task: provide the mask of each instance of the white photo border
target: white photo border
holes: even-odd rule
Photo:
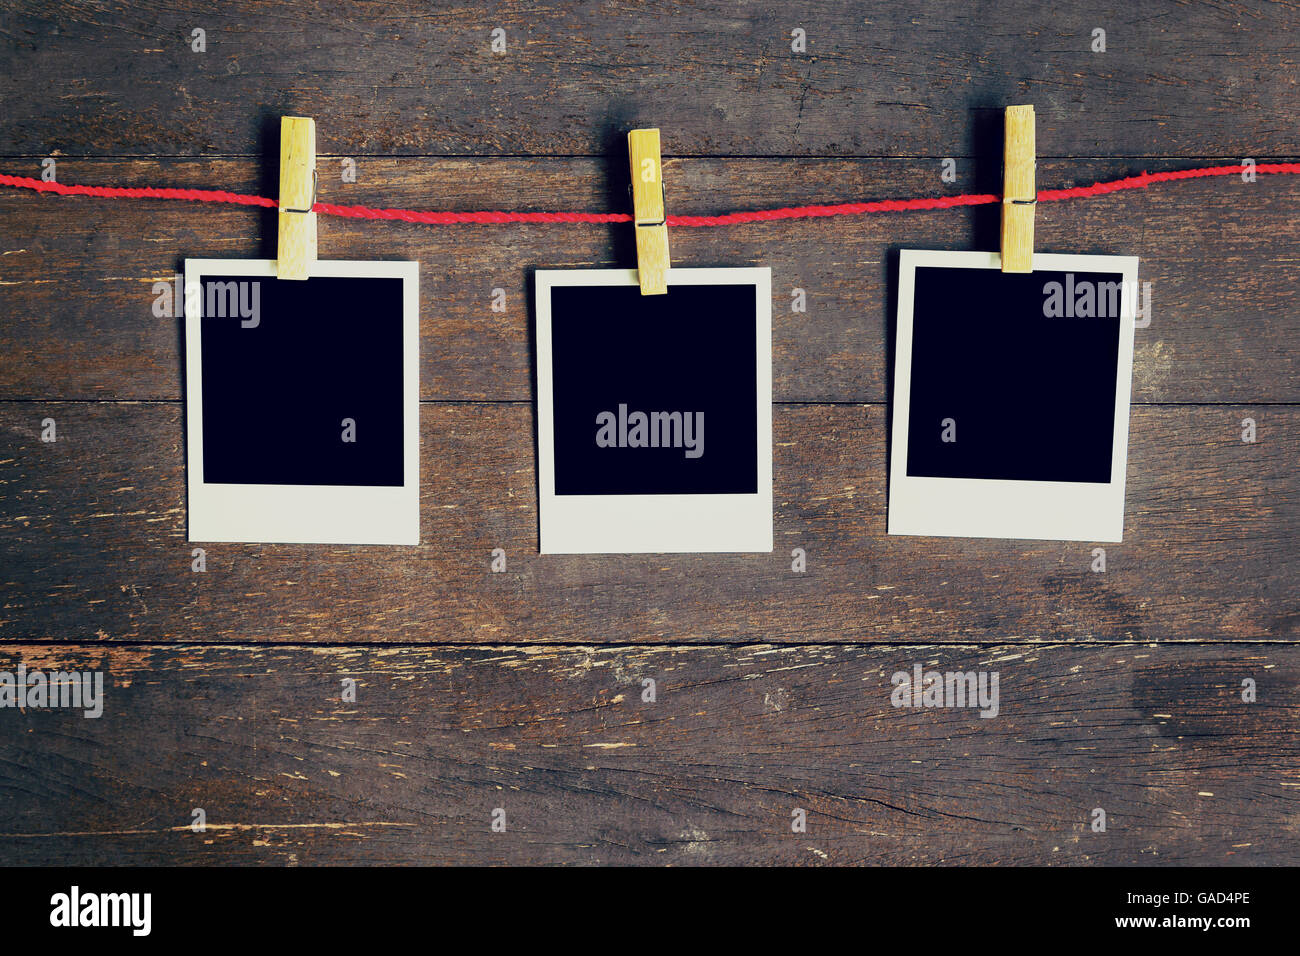
[[[1044,540],[1116,542],[1122,541],[1135,322],[1138,258],[1133,256],[1033,254],[1033,271],[1108,273],[1123,277],[1115,399],[1111,481],[1103,483],[949,478],[909,476],[906,470],[908,443],[915,281],[917,267],[1001,269],[1001,256],[997,252],[902,250],[900,256],[888,513],[888,534]]]
[[[402,382],[403,434],[403,484],[399,487],[245,484],[208,484],[203,479],[202,365],[201,310],[185,308],[186,399],[188,506],[188,539],[192,542],[226,542],[395,545],[419,544],[419,262],[318,260],[312,267],[311,277],[399,278],[403,281]],[[276,279],[275,260],[185,259],[185,302],[190,303],[207,275],[223,275]]]
[[[770,553],[773,548],[771,349],[771,269],[766,267],[676,268],[667,270],[667,286],[702,285],[754,285],[756,296],[756,336],[758,484],[755,494],[625,495],[555,495],[554,458],[551,289],[562,286],[638,286],[638,271],[613,269],[540,270],[534,273],[537,323],[539,539],[542,554],[655,553]]]

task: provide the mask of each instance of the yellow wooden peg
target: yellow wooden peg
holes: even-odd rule
[[[642,295],[667,294],[667,272],[670,263],[667,231],[659,128],[631,130],[628,137],[639,284]]]
[[[1036,165],[1035,122],[1033,105],[1009,106],[1005,109],[1004,182],[1001,237],[1001,272],[1027,273],[1032,271],[1036,193],[1035,169]]]
[[[316,200],[315,128],[313,118],[282,116],[281,131],[277,262],[277,278],[282,279],[307,280],[317,257],[317,216],[312,210]]]

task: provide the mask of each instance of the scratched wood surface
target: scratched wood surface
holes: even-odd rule
[[[0,463],[0,534],[11,550],[0,636],[15,639],[192,642],[300,641],[581,643],[910,640],[914,641],[1297,640],[1298,410],[1292,406],[1141,406],[1132,416],[1125,543],[1106,546],[1107,571],[1093,573],[1092,544],[893,537],[885,533],[886,426],[882,405],[779,405],[774,409],[775,551],[770,555],[540,556],[531,405],[426,403],[422,407],[421,546],[393,548],[254,544],[206,546],[208,571],[194,574],[186,536],[182,409],[177,403],[2,403],[0,425],[12,443]],[[59,442],[39,442],[39,421],[48,414],[60,424]],[[1240,420],[1254,416],[1262,440],[1242,443]],[[494,547],[508,555],[505,573],[488,572]],[[808,572],[791,573],[791,551],[806,551]]]
[[[1046,156],[1246,155],[1292,151],[1300,91],[1295,82],[1300,13],[1292,3],[1085,2],[1054,6],[1023,0],[993,4],[847,3],[621,2],[560,0],[463,5],[339,3],[335,0],[243,0],[214,7],[200,2],[23,3],[5,0],[4,136],[12,152],[130,155],[267,154],[281,114],[325,116],[347,150],[372,154],[601,154],[631,126],[669,122],[682,133],[684,154],[930,156],[978,153],[971,113],[1000,114],[1003,103],[1033,101],[1038,109],[1039,152]],[[791,31],[806,30],[807,54],[791,52]],[[1106,29],[1106,53],[1092,53],[1092,31]],[[206,30],[206,53],[191,51],[193,29]],[[506,52],[491,52],[492,30],[505,30]]]
[[[275,216],[253,209],[0,195],[0,670],[98,668],[107,674],[104,716],[0,708],[0,863],[700,863],[1293,864],[1300,861],[1300,674],[1297,498],[1300,182],[1197,181],[1037,209],[1038,250],[1138,255],[1152,288],[1151,325],[1137,331],[1125,542],[1107,546],[1106,573],[1091,572],[1092,544],[890,538],[884,534],[894,269],[899,248],[996,248],[998,208],[672,231],[675,264],[772,266],[776,548],[772,556],[538,556],[528,280],[534,268],[633,265],[628,227],[425,227],[321,218],[320,256],[421,261],[422,545],[407,549],[221,544],[193,574],[185,528],[181,339],[176,319],[154,314],[156,288],[188,257],[273,257]],[[1296,159],[1300,10],[1286,3],[996,4],[505,3],[437,8],[412,3],[0,3],[0,172],[34,176],[53,155],[61,182],[225,188],[274,196],[279,115],[317,118],[322,201],[422,208],[627,210],[626,128],[661,125],[669,212],[702,213],[824,201],[999,191],[1002,106],[1035,103],[1042,189],[1206,163]],[[1001,713],[892,707],[890,674],[912,667],[999,672]],[[40,442],[42,418],[56,418],[59,441]],[[807,30],[808,54],[789,51],[794,28]],[[808,572],[791,573],[791,549],[806,549]],[[357,183],[340,182],[342,158],[357,161]],[[806,290],[808,313],[790,313],[793,289]],[[793,809],[807,810],[807,833],[790,832]],[[1240,441],[1243,418],[1257,421],[1258,442]],[[342,679],[358,681],[356,703],[340,700]],[[1094,27],[1106,29],[1106,53],[1090,52]],[[508,553],[505,573],[488,570],[495,547]],[[940,181],[942,159],[956,159],[956,182]],[[1107,810],[1107,833],[1090,830],[1095,808]],[[506,53],[489,51],[494,28],[505,29]],[[190,50],[192,29],[206,30],[206,53]],[[490,832],[493,809],[506,811],[507,832]],[[188,829],[199,806],[209,829]]]
[[[185,647],[109,648],[72,644],[4,648],[0,663],[20,652],[31,666],[106,670],[112,704],[97,721],[57,710],[0,722],[0,786],[21,798],[6,805],[0,849],[11,862],[322,863],[564,862],[569,863],[905,863],[1218,864],[1295,862],[1300,650],[1294,647],[1106,646],[861,647],[809,646],[562,648],[504,645],[491,648]],[[1000,676],[1001,711],[987,720],[970,711],[894,708],[891,676],[915,662],[940,670],[994,669]],[[791,833],[792,810],[807,811],[807,833]],[[357,681],[356,703],[339,700],[344,678]],[[1241,702],[1241,682],[1256,680],[1258,702]],[[1096,807],[1107,811],[1106,833],[1089,828]],[[189,829],[195,807],[206,813],[206,833]],[[505,811],[506,832],[490,831],[491,813]],[[641,699],[646,678],[656,681],[656,702]]]
[[[1150,324],[1135,339],[1134,397],[1137,402],[1300,402],[1294,254],[1300,242],[1298,177],[1263,177],[1251,185],[1232,179],[1195,181],[1090,200],[1041,204],[1035,221],[1038,251],[1140,255],[1142,280],[1152,282]],[[275,257],[275,214],[246,208],[161,202],[107,202],[7,193],[0,196],[11,238],[0,264],[0,282],[23,293],[24,320],[0,326],[0,350],[24,360],[0,365],[0,399],[56,396],[89,399],[179,399],[183,392],[177,324],[154,315],[154,282],[172,280],[186,257]],[[899,248],[997,249],[1001,211],[990,206],[957,210],[671,231],[674,262],[680,265],[764,264],[773,268],[774,397],[795,402],[883,402],[892,354],[893,280]],[[537,268],[632,266],[637,261],[629,226],[422,226],[320,217],[320,258],[403,258],[421,261],[422,398],[433,400],[531,401],[531,272]],[[340,183],[338,157],[321,157],[321,201],[415,208],[492,209],[507,204],[524,209],[626,210],[626,150],[611,159],[360,159],[357,184]],[[669,210],[693,214],[837,200],[1001,191],[1000,148],[986,156],[958,162],[956,183],[943,184],[937,160],[668,160],[666,173]],[[59,173],[66,182],[215,186],[275,196],[278,153],[251,160],[62,161]],[[1080,160],[1040,162],[1039,184],[1053,188],[1115,178],[1174,164]],[[808,312],[791,314],[794,288],[806,290]],[[52,210],[69,218],[69,229],[44,229]],[[506,313],[492,312],[493,289],[506,292]],[[330,148],[331,126],[321,122],[317,132],[321,148]],[[52,276],[75,276],[74,293]]]

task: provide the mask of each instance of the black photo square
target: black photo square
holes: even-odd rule
[[[203,478],[207,483],[400,486],[403,480],[402,279],[320,276],[296,282],[215,274],[202,281]]]
[[[561,286],[551,292],[555,490],[557,495],[700,494],[751,494],[757,492],[758,472],[755,289],[750,285],[684,285],[672,287],[666,296],[644,296],[633,286]]]
[[[913,313],[907,474],[913,476],[1051,481],[1109,482],[1111,475],[1114,428],[1114,399],[1119,347],[1121,276],[1116,274],[1043,272],[1007,275],[996,270],[925,267],[917,269]],[[1076,315],[1074,289],[1100,290],[1100,305]],[[1057,285],[1063,307],[1057,312]]]

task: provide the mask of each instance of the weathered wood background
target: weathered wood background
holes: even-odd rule
[[[676,264],[772,266],[777,550],[770,556],[538,557],[528,292],[533,268],[634,264],[627,226],[428,227],[321,219],[320,256],[421,261],[422,546],[407,548],[212,545],[206,574],[192,573],[185,524],[181,343],[177,320],[154,317],[154,288],[188,256],[273,257],[275,217],[243,208],[0,195],[0,668],[103,668],[109,677],[104,717],[0,709],[0,863],[1295,863],[1300,861],[1300,609],[1297,562],[1300,431],[1300,181],[1197,181],[1038,208],[1039,250],[1136,254],[1153,289],[1152,325],[1137,332],[1126,536],[1094,574],[1091,545],[886,537],[887,386],[897,249],[996,247],[997,208],[674,231]],[[0,2],[0,171],[33,176],[54,155],[60,182],[224,188],[274,195],[280,114],[317,118],[322,201],[428,208],[625,209],[626,128],[663,127],[669,209],[679,213],[1000,189],[1000,109],[1022,101],[1037,105],[1040,189],[1203,163],[1296,159],[1300,10],[1288,3],[1037,4],[509,3],[439,8],[417,3],[22,3]],[[1001,714],[892,708],[889,675],[913,665],[999,671]],[[807,290],[808,313],[790,314],[793,288]],[[344,677],[359,682],[356,704],[339,700]],[[790,52],[793,28],[807,30],[808,53]],[[808,572],[791,573],[791,549],[806,549]],[[807,833],[790,832],[794,807],[808,811]],[[58,442],[40,442],[43,418],[57,420]],[[207,811],[207,833],[188,829],[194,807]],[[942,159],[957,160],[957,183],[940,181]],[[1242,419],[1258,422],[1258,442],[1241,442]],[[343,157],[357,161],[356,184],[338,176]],[[506,573],[488,570],[496,547],[508,552]],[[489,51],[493,28],[506,30],[506,53]],[[506,289],[507,312],[490,311],[492,289]],[[1095,807],[1107,810],[1107,833],[1090,830]],[[1106,53],[1091,52],[1093,28],[1106,30]],[[190,50],[193,29],[206,30],[207,52]]]

